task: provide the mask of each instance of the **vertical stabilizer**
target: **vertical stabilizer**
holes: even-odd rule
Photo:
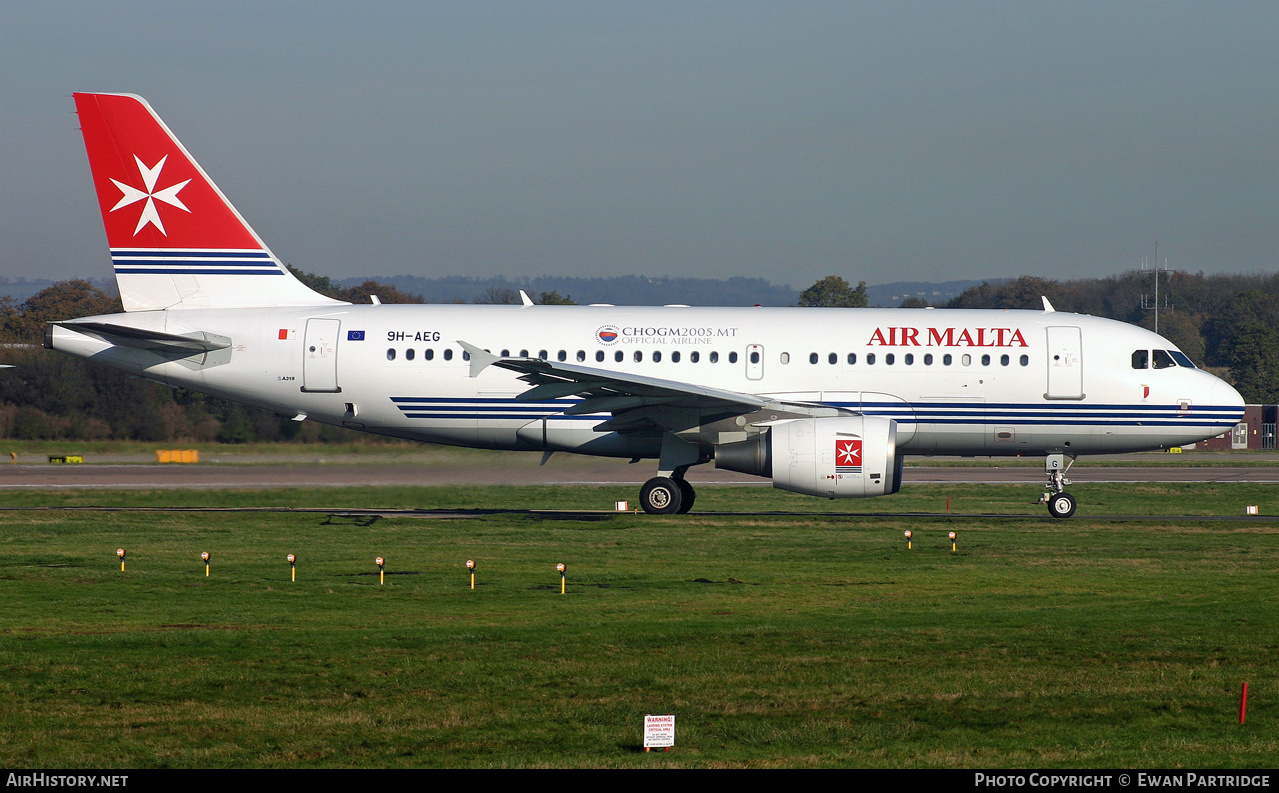
[[[75,93],[75,99],[120,294],[126,311],[190,308],[229,308],[324,305],[341,303],[316,293],[297,280],[276,258],[143,98],[134,95]]]

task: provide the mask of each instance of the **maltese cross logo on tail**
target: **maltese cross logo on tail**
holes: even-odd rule
[[[121,182],[113,178],[110,180],[123,192],[119,202],[109,210],[114,212],[143,200],[146,201],[134,232],[135,237],[148,224],[154,225],[161,234],[167,235],[155,204],[157,200],[187,212],[191,212],[176,195],[192,180],[188,179],[157,191],[156,186],[168,155],[163,156],[153,167],[146,167],[140,158],[135,155],[134,160],[137,165],[145,189],[141,190]]]
[[[862,440],[835,440],[836,465],[835,470],[837,474],[860,474],[862,470]]]

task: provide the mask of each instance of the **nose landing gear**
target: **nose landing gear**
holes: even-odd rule
[[[1055,518],[1069,518],[1074,514],[1076,507],[1076,499],[1070,494],[1065,492],[1065,487],[1073,483],[1065,477],[1065,473],[1073,463],[1075,458],[1067,455],[1063,454],[1051,454],[1046,456],[1045,467],[1047,478],[1047,491],[1042,494],[1039,503],[1047,505],[1050,515]]]

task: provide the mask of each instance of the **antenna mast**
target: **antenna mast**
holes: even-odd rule
[[[1142,308],[1146,310],[1154,310],[1154,331],[1157,335],[1159,331],[1159,311],[1160,307],[1159,298],[1159,274],[1160,270],[1158,258],[1158,243],[1156,239],[1154,247],[1154,260],[1153,264],[1154,276],[1154,296],[1153,305],[1150,305],[1146,295],[1142,294]],[[1165,295],[1163,308],[1169,309],[1167,297]],[[1167,272],[1171,272],[1167,266],[1166,260],[1163,269]],[[1142,270],[1146,271],[1145,261],[1143,258]]]

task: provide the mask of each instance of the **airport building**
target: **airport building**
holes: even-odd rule
[[[1221,451],[1244,450],[1255,451],[1276,449],[1276,429],[1279,422],[1279,405],[1259,405],[1251,404],[1245,406],[1244,418],[1231,431],[1197,444],[1195,448],[1211,451]]]

